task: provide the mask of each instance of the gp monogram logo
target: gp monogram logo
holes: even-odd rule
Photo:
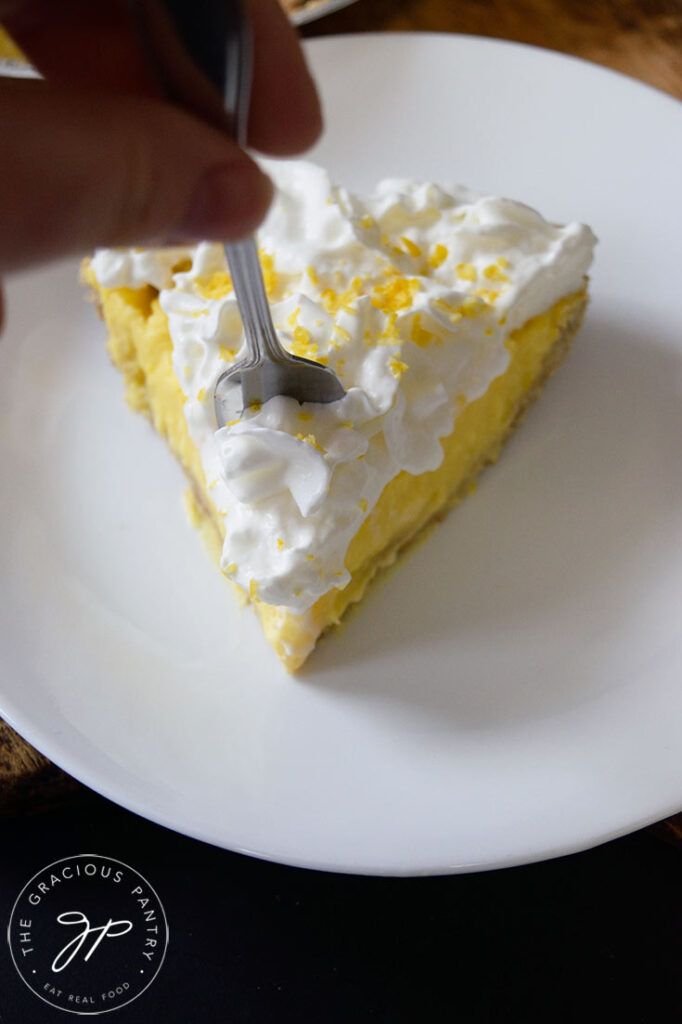
[[[105,856],[81,854],[55,862],[40,870],[25,886],[14,905],[8,927],[8,941],[13,961],[19,975],[36,996],[52,1006],[81,1015],[96,1015],[127,1005],[149,987],[162,965],[168,941],[168,928],[164,909],[154,889],[139,873],[124,863]]]

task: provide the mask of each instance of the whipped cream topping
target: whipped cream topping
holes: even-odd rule
[[[440,438],[450,433],[458,410],[481,395],[509,363],[506,339],[512,331],[582,286],[596,240],[588,227],[578,224],[552,225],[527,206],[506,199],[480,195],[458,186],[449,188],[397,179],[382,181],[371,196],[361,198],[333,185],[324,170],[308,162],[262,161],[277,186],[276,198],[258,237],[274,324],[287,349],[333,367],[348,391],[340,402],[304,405],[280,395],[259,408],[242,409],[236,394],[234,420],[217,430],[212,398],[219,374],[244,354],[241,322],[221,245],[204,243],[191,248],[97,251],[91,264],[102,287],[157,287],[173,345],[173,368],[186,399],[184,409],[190,435],[199,450],[209,491],[226,530],[221,568],[251,595],[302,614],[324,593],[349,581],[345,560],[349,544],[389,481],[404,469],[414,474],[438,468],[443,456]]]

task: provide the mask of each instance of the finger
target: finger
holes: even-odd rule
[[[234,240],[253,230],[264,216],[273,192],[268,180],[244,152],[221,133],[161,101],[108,95],[61,94],[35,82],[7,82],[0,91],[0,165],[3,169],[3,186],[0,190],[0,271],[64,254],[86,252],[96,246],[149,245],[202,239]]]
[[[319,98],[296,33],[277,0],[247,0],[254,36],[255,58],[249,120],[249,144],[261,151],[274,155],[285,156],[303,152],[315,142],[322,129],[322,117]]]
[[[0,19],[44,76],[53,84],[79,89],[159,94],[156,82],[151,75],[126,5],[119,0],[102,4],[87,0],[0,0]],[[249,120],[249,144],[262,152],[282,156],[303,152],[318,138],[322,125],[321,111],[316,89],[307,67],[297,35],[277,0],[246,0],[254,41],[254,68]]]
[[[90,0],[16,0],[0,0],[0,20],[37,69],[53,84],[79,89],[137,92],[158,96],[158,87],[134,32],[133,25],[127,6],[119,0],[103,3],[94,3]]]

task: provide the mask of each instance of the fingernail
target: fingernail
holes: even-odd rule
[[[181,222],[173,232],[170,241],[191,242],[202,240],[233,240],[246,236],[260,224],[272,200],[273,188],[270,181],[255,164],[245,161],[216,166],[203,175],[191,198]]]

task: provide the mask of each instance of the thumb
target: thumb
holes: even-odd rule
[[[0,164],[3,180],[0,196],[0,273],[62,255],[84,253],[97,246],[178,243],[203,239],[232,240],[253,231],[265,215],[273,192],[269,181],[252,160],[227,136],[164,102],[141,97],[53,92],[41,82],[6,81],[0,90]]]

